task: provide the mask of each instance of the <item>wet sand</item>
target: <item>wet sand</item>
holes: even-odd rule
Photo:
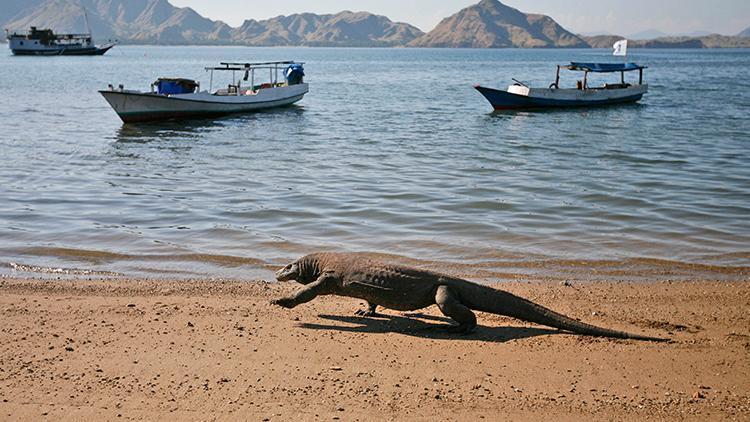
[[[269,301],[297,288],[289,283],[133,280],[44,280],[0,278],[0,419],[11,420],[293,420],[506,420],[510,419],[559,420],[750,420],[750,285],[747,281],[631,282],[574,282],[569,286],[543,279],[503,283],[501,287],[571,316],[601,326],[674,339],[671,343],[602,339],[566,334],[495,315],[479,314],[479,329],[469,336],[453,336],[440,329],[446,322],[434,306],[419,314],[387,311],[383,318],[363,318],[352,316],[363,302],[339,297],[324,297],[291,311],[269,305]]]

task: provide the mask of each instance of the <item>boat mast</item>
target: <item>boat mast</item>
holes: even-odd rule
[[[85,41],[89,47],[92,43],[92,35],[90,26],[86,9],[79,3],[80,6],[83,12],[85,24],[86,25],[87,37]]]
[[[91,38],[91,30],[87,14],[86,10],[82,5],[81,7],[83,11],[87,33]]]

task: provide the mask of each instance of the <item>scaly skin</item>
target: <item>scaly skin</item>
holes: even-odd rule
[[[364,254],[350,253],[321,253],[304,256],[275,273],[278,281],[296,281],[306,286],[292,296],[274,301],[274,304],[290,309],[312,300],[319,295],[337,295],[362,299],[368,301],[368,309],[356,313],[365,316],[374,316],[377,306],[402,311],[412,311],[437,305],[443,314],[457,322],[450,330],[461,333],[471,332],[477,325],[474,310],[507,316],[575,333],[594,336],[651,341],[670,341],[666,339],[638,335],[598,327],[577,321],[510,293],[434,272],[390,264],[374,260]]]

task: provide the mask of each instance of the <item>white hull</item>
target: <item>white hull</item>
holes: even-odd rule
[[[164,120],[178,118],[188,118],[207,117],[235,113],[255,111],[294,104],[302,99],[309,90],[307,83],[295,85],[261,89],[250,95],[214,95],[205,91],[197,93],[168,95],[163,95],[125,90],[109,90],[99,91],[125,123]]]

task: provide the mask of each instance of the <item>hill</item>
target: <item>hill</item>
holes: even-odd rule
[[[44,1],[42,0],[3,0],[2,8],[0,6],[0,24],[6,23],[30,13]]]
[[[82,32],[86,29],[82,6],[86,9],[92,31],[97,38],[117,38],[129,42],[175,44],[216,42],[220,40],[222,34],[229,34],[231,27],[219,21],[215,22],[200,15],[191,8],[176,8],[166,0],[47,0],[38,2],[35,7],[27,8],[3,25],[8,29],[26,29],[31,26],[52,28],[57,32]]]
[[[295,45],[312,46],[360,46],[365,47],[380,46],[384,47],[401,46],[424,34],[417,27],[403,23],[395,23],[386,17],[364,12],[356,12],[344,11],[334,15],[299,14],[277,17],[263,21],[247,20],[233,33],[231,41],[245,45],[266,46],[291,46]]]
[[[750,37],[750,27],[748,27],[737,35],[739,37]]]
[[[579,37],[585,41],[590,48],[612,48],[615,42],[624,39],[624,37],[617,35],[603,35],[587,36],[579,34]],[[631,45],[632,41],[629,41],[629,45],[633,46]]]
[[[632,48],[750,48],[750,38],[713,34],[708,36],[694,37],[683,36],[675,37],[664,37],[648,40],[629,40],[629,47]],[[623,39],[624,37],[613,35],[592,36],[594,37],[581,36],[588,44],[591,48],[611,48],[615,42]]]
[[[646,30],[631,34],[627,36],[628,39],[635,40],[647,40],[664,37],[669,35],[659,30],[653,29]]]
[[[365,12],[351,12],[347,11],[332,15],[299,14],[288,16],[281,16],[263,21],[247,20],[238,28],[233,28],[223,22],[205,18],[192,9],[175,7],[166,0],[34,0],[28,1],[8,0],[10,7],[3,7],[0,22],[4,27],[12,29],[26,29],[31,26],[52,28],[57,32],[81,32],[85,30],[84,18],[81,6],[85,7],[94,36],[99,39],[116,38],[125,43],[162,44],[235,44],[259,46],[281,46],[300,45],[323,46],[399,46],[404,45],[423,34],[417,27],[403,23],[395,23],[384,17]]]
[[[411,42],[409,46],[420,47],[508,48],[513,47],[527,48],[550,47],[589,47],[582,39],[564,29],[548,16],[536,14],[526,14],[516,9],[507,6],[496,0],[483,0],[479,3],[466,8],[440,22],[436,28]]]

